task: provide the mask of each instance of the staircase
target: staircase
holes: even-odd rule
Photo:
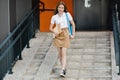
[[[67,54],[67,74],[65,79],[68,80],[112,80],[112,74],[111,57],[111,45],[110,36],[110,32],[77,32],[76,35],[75,39],[71,40],[71,47],[68,49]],[[50,76],[49,80],[61,80],[61,78],[59,76],[60,69],[61,69],[59,61],[59,57],[56,61],[51,73]]]
[[[35,36],[37,36],[37,38],[30,41],[31,47],[30,49],[25,49],[23,52],[24,56],[22,57],[25,58],[21,61],[17,62],[13,69],[14,74],[12,75],[7,74],[4,80],[120,80],[120,77],[119,79],[115,79],[116,76],[114,75],[113,66],[115,66],[113,59],[115,58],[112,53],[113,53],[113,50],[111,49],[114,49],[113,44],[112,36],[110,31],[106,31],[100,32],[102,31],[99,32],[76,32],[76,34],[75,39],[72,39],[71,42],[71,46],[67,51],[67,73],[65,78],[61,78],[59,75],[61,68],[58,55],[57,49],[52,44],[52,34],[48,33],[39,33]],[[113,48],[110,47],[112,46]]]

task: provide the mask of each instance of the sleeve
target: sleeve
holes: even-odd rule
[[[73,19],[70,13],[68,12],[67,12],[69,20],[69,21],[73,20]]]
[[[51,22],[49,23],[54,24],[55,20],[54,16],[53,17],[52,15]]]

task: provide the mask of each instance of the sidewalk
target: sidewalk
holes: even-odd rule
[[[86,67],[86,70],[84,67],[81,71],[81,73],[79,73],[79,71],[82,67],[79,67],[79,66],[78,62],[80,62],[79,60],[83,58],[83,57],[80,56],[85,56],[89,62],[90,61],[94,59],[95,58],[91,55],[93,54],[87,54],[85,55],[82,53],[84,49],[81,47],[80,46],[79,53],[81,53],[81,55],[78,54],[78,50],[77,53],[73,55],[72,53],[68,55],[69,62],[68,69],[69,67],[68,73],[66,77],[67,78],[60,78],[59,75],[60,65],[58,56],[56,48],[52,45],[52,35],[49,33],[39,33],[39,31],[36,35],[36,38],[31,39],[30,42],[30,47],[32,48],[25,48],[22,53],[23,59],[24,60],[18,60],[13,68],[13,72],[15,72],[11,75],[12,74],[7,74],[4,79],[5,80],[111,80],[111,78],[109,74],[101,75],[104,77],[106,77],[106,79],[94,79],[89,77],[97,74],[90,74],[89,70],[91,70],[91,69]],[[115,56],[114,49],[113,38],[111,35],[111,53],[112,69],[112,80],[120,80],[120,76],[117,75],[118,71],[118,67],[115,66]],[[81,63],[81,66],[83,65],[86,66],[93,66],[92,64],[88,62],[88,63],[85,64]],[[68,51],[72,52],[74,50],[70,49],[72,50],[69,49]],[[106,69],[102,68],[101,69],[105,71],[106,71]],[[82,74],[86,74],[86,76],[82,76]],[[76,51],[77,50],[78,46],[77,48],[78,44],[76,47]],[[107,70],[109,70],[108,67]],[[88,74],[85,73],[87,72]],[[78,32],[77,34],[79,34]],[[97,58],[96,59],[97,61]]]

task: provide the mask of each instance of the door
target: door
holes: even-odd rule
[[[74,16],[76,24],[76,30],[104,30],[108,29],[109,25],[108,27],[108,20],[107,22],[108,18],[108,14],[107,16],[108,12],[108,8],[109,0],[74,0]]]

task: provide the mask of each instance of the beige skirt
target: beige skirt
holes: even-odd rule
[[[55,40],[53,41],[55,46],[58,47],[62,47],[69,48],[70,44],[69,34],[68,29],[69,28],[63,28],[61,33],[53,39]]]

